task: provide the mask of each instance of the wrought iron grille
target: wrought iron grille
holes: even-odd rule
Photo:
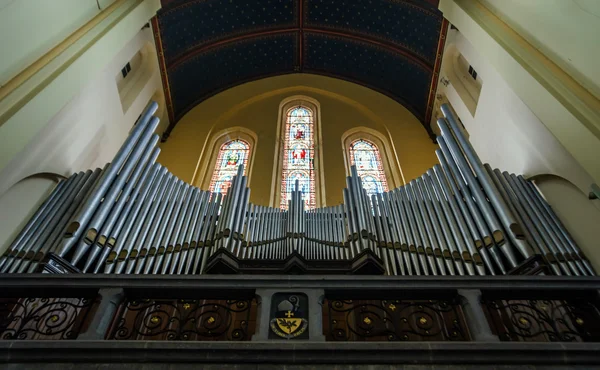
[[[108,339],[123,340],[173,340],[206,341],[245,341],[250,340],[255,331],[256,323],[256,300],[184,300],[162,299],[147,299],[145,300],[128,300],[122,304],[113,322],[113,327],[109,332]]]
[[[557,341],[568,342],[595,342],[600,341],[600,312],[597,306],[588,300],[584,299],[556,300],[487,300],[483,299],[482,305],[492,331],[503,341],[526,341],[549,342]]]
[[[324,333],[328,341],[470,341],[470,337],[460,305],[457,300],[325,300],[323,307]]]
[[[7,340],[61,340],[76,339],[80,332],[85,331],[84,327],[89,318],[94,315],[89,313],[98,302],[97,298],[1,298],[0,303],[0,338]]]

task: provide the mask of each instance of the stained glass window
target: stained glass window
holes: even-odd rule
[[[363,139],[359,139],[350,143],[350,160],[351,164],[356,166],[358,174],[361,178],[363,186],[366,189],[369,196],[373,194],[380,193],[388,190],[387,183],[379,151],[376,145]]]
[[[288,110],[286,117],[282,173],[281,196],[280,208],[284,209],[288,209],[288,200],[294,188],[296,180],[299,180],[299,186],[302,192],[306,208],[311,209],[316,207],[315,188],[314,157],[314,114],[311,109],[301,106],[297,106]]]
[[[217,159],[210,186],[210,191],[217,193],[221,193],[225,194],[230,186],[232,178],[236,175],[239,165],[244,165],[244,175],[247,171],[247,166],[249,157],[250,145],[246,142],[242,140],[232,140],[224,143],[220,148]]]

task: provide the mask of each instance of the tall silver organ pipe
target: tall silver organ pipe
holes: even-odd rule
[[[439,162],[421,176],[400,187],[381,193],[367,193],[356,168],[352,166],[343,190],[343,204],[313,209],[308,208],[298,180],[289,194],[287,210],[250,203],[250,191],[243,166],[239,166],[226,194],[203,191],[180,180],[156,161],[160,152],[156,130],[158,119],[152,116],[158,107],[153,102],[144,112],[113,160],[102,169],[76,173],[58,184],[21,230],[0,259],[0,273],[29,273],[38,271],[52,258],[68,263],[76,272],[118,274],[203,274],[209,272],[214,260],[223,256],[248,262],[287,261],[294,256],[319,263],[352,263],[368,256],[380,262],[382,272],[388,275],[498,275],[510,273],[535,257],[541,259],[554,275],[590,276],[596,273],[576,242],[534,184],[521,176],[505,172],[482,163],[447,106],[441,106],[444,117],[437,121],[441,131],[436,152]]]

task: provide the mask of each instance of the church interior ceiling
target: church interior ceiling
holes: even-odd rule
[[[342,79],[359,84],[383,93],[408,108],[428,129],[441,60],[447,24],[437,6],[438,0],[162,0],[162,8],[153,20],[153,24],[170,120],[167,136],[180,118],[197,104],[226,89],[261,78],[293,73],[310,73]]]

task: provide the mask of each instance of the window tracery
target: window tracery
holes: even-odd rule
[[[236,175],[239,165],[244,165],[244,174],[246,174],[250,152],[250,146],[246,141],[237,139],[225,142],[220,148],[211,181],[210,186],[210,191],[212,192],[225,194],[230,186],[232,178]]]
[[[368,195],[380,193],[388,191],[387,179],[386,178],[379,150],[375,144],[363,139],[359,139],[352,142],[349,149],[351,165],[356,165],[358,175],[361,177],[363,186],[366,190]]]
[[[306,208],[311,209],[316,207],[315,185],[314,152],[315,143],[314,140],[314,112],[309,108],[299,105],[288,110],[286,115],[282,171],[281,180],[281,188],[280,207],[287,210],[289,197],[294,188],[297,179],[302,193]]]

